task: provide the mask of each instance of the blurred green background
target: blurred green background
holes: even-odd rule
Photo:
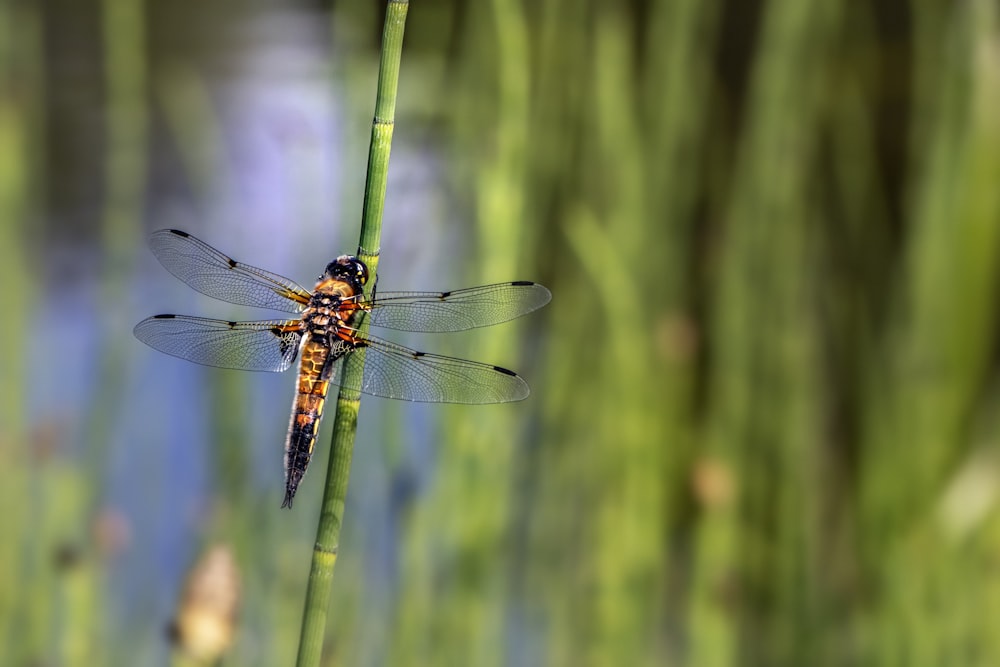
[[[514,367],[533,385],[527,402],[503,406],[423,406],[364,399],[325,654],[328,665],[1000,665],[1000,350],[996,314],[1000,237],[1000,8],[994,0],[694,0],[418,1],[411,5],[404,47],[379,282],[382,289],[443,289],[515,279],[539,280],[553,289],[553,304],[520,322],[461,335],[402,339],[411,345]],[[182,665],[166,638],[215,627],[226,665],[285,665],[293,661],[326,458],[327,428],[293,511],[281,512],[281,448],[292,392],[292,378],[205,369],[156,354],[131,338],[132,324],[151,313],[178,312],[237,319],[269,316],[201,298],[167,275],[143,245],[154,227],[181,227],[242,260],[310,284],[326,262],[356,245],[383,10],[381,3],[4,0],[0,5],[0,392],[0,665]]]

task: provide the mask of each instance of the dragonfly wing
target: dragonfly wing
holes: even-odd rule
[[[365,366],[361,384],[346,384],[343,377],[334,377],[334,383],[374,396],[413,401],[476,404],[502,403],[521,400],[529,396],[528,384],[517,374],[501,367],[450,357],[420,352],[370,336],[365,347]]]
[[[299,312],[309,300],[311,294],[298,284],[284,277],[234,260],[205,243],[183,231],[163,229],[155,232],[150,236],[149,243],[151,250],[163,266],[171,273],[194,289],[211,297],[236,304],[265,308],[289,312]]]
[[[142,342],[157,350],[173,356],[204,365],[242,370],[279,372],[287,369],[295,359],[301,337],[299,320],[283,320],[244,322],[235,322],[180,315],[158,315],[141,321],[134,329],[134,335]]]
[[[541,284],[525,281],[516,281],[443,292],[397,292],[379,293],[371,306],[370,319],[371,325],[398,330],[420,332],[442,332],[457,331],[492,325],[511,320],[541,308],[551,300],[551,292]]]

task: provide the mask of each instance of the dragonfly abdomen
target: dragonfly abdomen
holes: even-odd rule
[[[297,390],[293,405],[289,428],[285,446],[285,471],[286,493],[282,507],[291,507],[297,489],[308,467],[314,448],[318,429],[330,384],[328,373],[331,351],[328,346],[308,336],[302,345]]]

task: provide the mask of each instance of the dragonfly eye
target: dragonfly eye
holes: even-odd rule
[[[365,285],[368,282],[369,274],[366,264],[356,257],[352,257],[351,259],[355,278],[359,281],[361,285]]]
[[[326,271],[326,275],[333,278],[346,280],[352,282],[356,282],[361,285],[365,285],[369,277],[368,269],[364,262],[355,257],[344,255],[339,257],[328,265]]]

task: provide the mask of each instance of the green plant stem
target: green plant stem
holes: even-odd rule
[[[32,196],[41,172],[32,156],[41,153],[39,126],[42,90],[37,72],[41,57],[39,38],[40,10],[4,3],[0,8],[0,220],[0,279],[6,287],[0,295],[0,306],[8,322],[31,321],[34,309],[32,259],[27,249],[35,203]],[[44,645],[44,623],[40,622],[43,595],[36,592],[40,589],[52,593],[37,582],[45,581],[42,568],[32,567],[30,554],[37,553],[33,520],[37,513],[11,513],[4,521],[4,531],[9,537],[0,544],[0,664],[24,664],[43,654],[38,647]],[[0,387],[4,388],[4,400],[0,402],[0,503],[9,508],[23,502],[37,482],[31,454],[37,454],[28,437],[28,402],[23,392],[11,388],[26,387],[31,377],[31,364],[24,353],[23,336],[8,325],[0,336]],[[12,95],[15,81],[22,83],[18,95]],[[29,539],[34,547],[24,548]]]
[[[337,401],[327,478],[318,526],[306,596],[297,662],[298,667],[320,663],[334,568],[338,551],[361,395],[354,391],[341,389]],[[379,254],[381,226],[394,121],[395,102],[403,37],[408,5],[407,0],[389,0],[384,26],[375,115],[373,121],[358,256],[369,266],[370,278],[365,290],[368,295],[374,286]],[[342,368],[347,386],[358,386],[364,366],[364,349],[350,355]],[[360,326],[362,333],[367,332],[368,324],[365,320]]]

